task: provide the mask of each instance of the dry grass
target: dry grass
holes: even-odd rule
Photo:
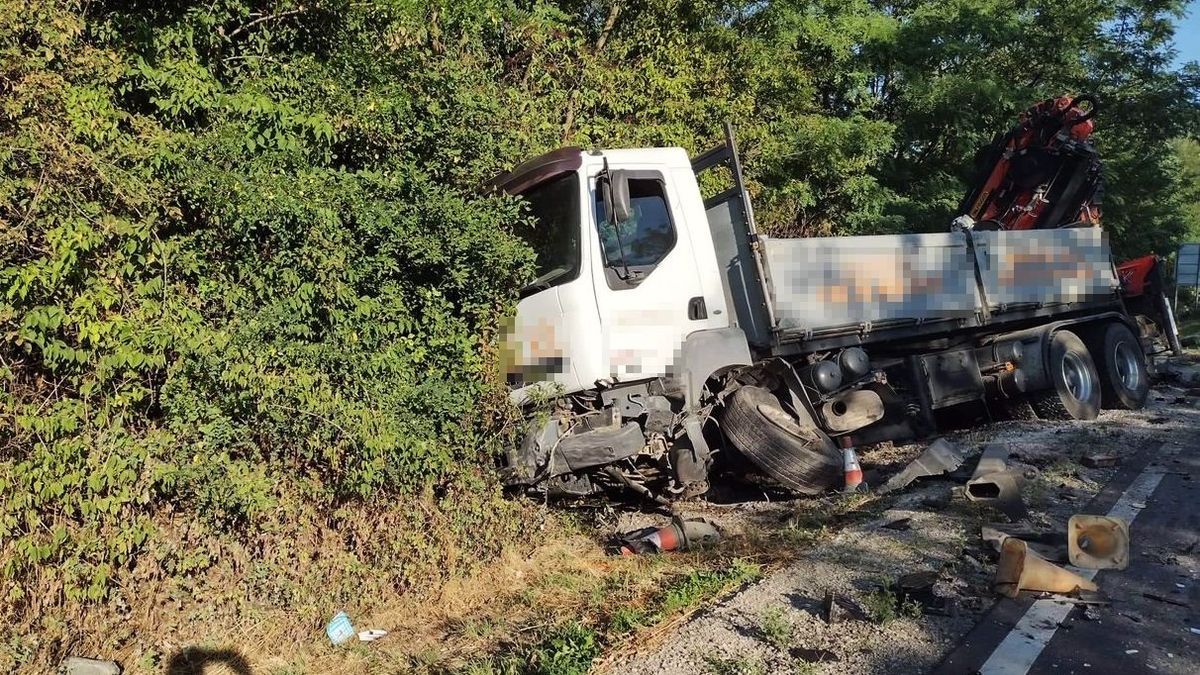
[[[356,628],[381,628],[390,632],[388,637],[371,644],[352,643],[344,648],[333,648],[315,626],[300,640],[284,615],[263,615],[257,622],[238,621],[240,636],[235,640],[209,642],[206,647],[238,653],[255,673],[343,673],[349,675],[385,672],[453,672],[498,654],[519,654],[532,648],[558,627],[577,620],[603,631],[619,611],[645,611],[674,581],[723,565],[728,559],[718,554],[680,554],[668,556],[607,557],[598,541],[576,533],[531,547],[508,547],[492,562],[463,577],[453,579],[425,593],[411,592],[399,596],[379,610],[354,617]],[[730,588],[726,585],[686,606],[676,607],[648,628],[639,641],[670,630],[702,602]],[[215,663],[203,673],[237,672],[225,664]]]
[[[592,633],[610,655],[651,648],[700,608],[821,541],[849,519],[865,516],[873,505],[868,495],[793,501],[794,514],[783,527],[765,522],[709,551],[633,557],[607,557],[594,527],[580,527],[568,516],[524,502],[514,508],[533,525],[483,562],[470,565],[447,553],[466,544],[445,532],[430,534],[427,546],[446,557],[443,570],[389,568],[370,564],[370,560],[400,560],[385,534],[414,523],[401,510],[436,523],[440,513],[430,505],[401,505],[367,514],[348,514],[338,522],[354,532],[339,531],[301,511],[280,513],[280,520],[293,519],[290,538],[268,531],[248,543],[163,521],[162,538],[174,550],[211,563],[191,573],[168,575],[147,569],[125,572],[123,596],[140,600],[59,614],[54,633],[71,642],[35,646],[46,654],[67,653],[116,659],[128,673],[276,674],[341,673],[349,675],[390,672],[444,673],[482,665],[485,673],[497,659],[528,664],[554,633],[572,625]],[[348,611],[357,629],[384,628],[390,635],[376,642],[333,647],[323,634],[324,623],[340,608]],[[594,665],[601,672],[612,663],[603,655]]]

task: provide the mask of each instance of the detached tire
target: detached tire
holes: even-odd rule
[[[1030,395],[1030,402],[1034,410],[1040,418],[1051,420],[1093,420],[1098,416],[1101,404],[1101,392],[1100,377],[1090,354],[1083,341],[1074,332],[1063,330],[1054,334],[1051,340],[1047,370],[1053,388]]]
[[[1137,410],[1143,407],[1148,395],[1150,382],[1144,353],[1139,340],[1127,326],[1121,323],[1111,323],[1097,332],[1091,350],[1099,370],[1104,408]]]
[[[746,386],[731,394],[721,419],[721,427],[725,435],[739,451],[770,476],[789,489],[809,495],[818,494],[840,484],[842,477],[841,456],[829,438],[801,410],[802,419],[798,421],[785,411],[776,397],[769,391],[760,387]]]

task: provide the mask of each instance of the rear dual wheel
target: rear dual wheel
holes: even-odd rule
[[[1098,327],[1090,336],[1090,347],[1074,332],[1067,330],[1057,331],[1051,339],[1048,367],[1052,388],[1032,394],[1030,402],[1037,415],[1044,419],[1060,419],[1092,420],[1097,417],[1102,406],[1112,408],[1138,409],[1143,406],[1148,393],[1149,383],[1144,354],[1136,337],[1123,323],[1111,323]]]
[[[1029,401],[1037,415],[1043,419],[1064,420],[1068,419],[1091,420],[1098,416],[1101,405],[1101,393],[1100,376],[1085,344],[1074,332],[1063,330],[1055,333],[1051,339],[1047,371],[1052,385],[1050,389],[1033,393]]]
[[[1142,408],[1148,395],[1150,382],[1144,353],[1140,341],[1126,325],[1119,323],[1113,323],[1098,328],[1090,344],[1092,353],[1096,356],[1096,364],[1099,371],[1104,407],[1135,410]]]

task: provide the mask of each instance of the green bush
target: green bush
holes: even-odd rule
[[[117,569],[131,567],[154,533],[154,516],[163,509],[185,509],[218,533],[255,526],[286,494],[305,493],[317,504],[333,505],[386,493],[419,497],[426,489],[465,485],[464,469],[488,465],[507,411],[489,356],[489,341],[530,271],[531,253],[509,233],[522,216],[517,201],[476,192],[494,146],[444,145],[476,116],[493,114],[495,103],[472,87],[493,86],[482,71],[433,62],[430,48],[379,60],[377,37],[420,21],[420,9],[351,7],[339,2],[260,8],[246,2],[88,5],[39,1],[1,6],[0,73],[4,89],[0,190],[0,378],[0,589],[7,608],[24,606],[26,581],[39,575],[66,598],[105,599]],[[485,488],[467,503],[487,503]]]

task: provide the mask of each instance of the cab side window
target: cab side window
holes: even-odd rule
[[[632,216],[626,221],[618,224],[611,223],[598,191],[595,206],[596,218],[607,278],[611,289],[635,287],[663,260],[676,244],[676,232],[671,220],[663,181],[656,179],[634,179],[629,180],[629,187]]]

